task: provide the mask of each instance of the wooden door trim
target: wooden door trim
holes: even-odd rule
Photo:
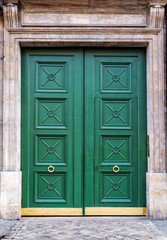
[[[136,216],[145,216],[147,211],[147,209],[142,207],[86,207],[85,210],[85,215],[90,216],[107,216],[105,215],[112,216],[118,216],[122,215],[127,216],[127,215]],[[22,208],[21,211],[21,216],[81,216],[83,215],[83,211],[82,208]]]
[[[140,207],[86,207],[85,210],[85,215],[91,216],[96,215],[101,216],[110,215],[108,216],[116,215],[120,215],[118,216],[125,215],[136,215],[134,216],[141,215],[146,215],[146,208]]]
[[[21,211],[21,216],[81,216],[82,214],[82,208],[22,208]]]

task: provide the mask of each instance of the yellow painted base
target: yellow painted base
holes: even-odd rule
[[[120,207],[116,207],[118,208],[112,207],[86,207],[85,210],[85,215],[90,216],[107,216],[105,215],[112,216],[128,216],[126,215],[133,216],[145,216],[146,214],[146,208],[124,207],[126,208]],[[82,212],[82,208],[22,208],[21,211],[21,215],[24,216],[79,216],[83,215]]]
[[[85,215],[92,216],[90,215],[98,216],[102,216],[111,215],[109,216],[116,215],[125,216],[130,215],[128,216],[132,215],[137,216],[142,215],[146,215],[146,208],[140,208],[142,207],[137,208],[133,207],[116,207],[118,208],[112,207],[86,207],[85,210]]]
[[[81,216],[82,214],[82,208],[22,208],[21,211],[21,215],[24,216]]]

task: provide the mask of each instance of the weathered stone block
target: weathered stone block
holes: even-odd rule
[[[154,219],[167,219],[167,173],[147,173],[147,207],[148,211],[147,214],[149,218]]]
[[[0,187],[1,191],[0,200],[0,207],[1,211],[0,211],[2,219],[16,219],[20,218],[21,214],[21,173],[20,171],[16,172],[11,172],[0,172]]]

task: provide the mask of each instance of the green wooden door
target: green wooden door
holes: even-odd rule
[[[86,50],[85,65],[85,180],[85,192],[84,196],[85,198],[86,214],[92,215],[95,213],[104,214],[100,207],[108,207],[108,212],[112,214],[110,207],[145,207],[145,197],[146,189],[145,185],[146,165],[146,93],[145,70],[145,55],[144,50],[123,49],[115,50],[101,50],[97,51],[91,50]],[[90,207],[96,207],[94,210]]]
[[[137,207],[145,207],[145,197],[146,193],[145,184],[146,162],[146,93],[145,70],[145,49],[123,49],[70,49],[41,49],[37,50],[25,49],[22,56],[22,160],[23,182],[23,197],[22,201],[23,215],[40,215],[41,211],[32,211],[32,208],[45,209],[46,215],[78,215],[82,214],[93,215],[99,215],[101,209],[106,208],[111,216],[113,207]],[[59,209],[75,209],[72,211],[56,211]],[[52,214],[47,209],[52,208]],[[103,210],[101,214],[106,214]],[[83,208],[83,212],[79,209]]]
[[[82,147],[83,131],[83,104],[82,100],[83,90],[83,50],[58,50],[52,49],[48,50],[30,50],[28,49],[23,51],[22,60],[22,160],[23,182],[23,189],[22,208],[29,208],[82,208],[82,180],[83,176],[82,163],[82,159],[83,151]],[[61,214],[68,215],[68,211],[63,210]],[[39,210],[38,212],[32,211],[32,214],[43,213]],[[77,212],[72,211],[73,215]],[[78,212],[82,213],[82,209]],[[52,209],[53,215],[55,213]]]

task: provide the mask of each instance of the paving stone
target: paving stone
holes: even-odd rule
[[[97,237],[93,237],[89,238],[89,240],[99,240],[99,238]]]
[[[106,217],[54,217],[50,218],[50,217],[39,218],[35,217],[31,217],[27,218],[25,217],[16,223],[16,224],[6,236],[4,239],[9,239],[38,240],[49,240],[47,239],[55,240],[53,239],[60,240],[133,240],[147,240],[151,239],[156,240],[167,240],[167,239],[156,227],[150,220],[145,217]]]
[[[17,222],[18,221],[14,221],[10,220],[10,221],[0,219],[0,239],[1,239],[8,234],[8,233],[13,227]]]

